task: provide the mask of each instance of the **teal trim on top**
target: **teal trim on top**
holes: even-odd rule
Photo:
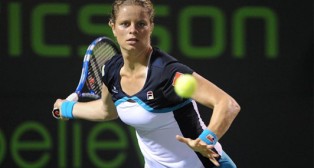
[[[131,97],[124,97],[118,100],[114,103],[116,107],[117,105],[118,107],[118,105],[131,99],[132,100],[136,102],[142,107],[146,110],[153,113],[164,113],[173,111],[178,109],[186,105],[192,101],[191,99],[187,99],[187,100],[175,106],[171,107],[164,108],[160,109],[155,109],[151,107],[144,102],[142,100],[135,96]]]

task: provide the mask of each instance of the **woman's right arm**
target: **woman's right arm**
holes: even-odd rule
[[[73,113],[72,113],[74,117],[75,118],[93,121],[105,121],[112,120],[118,118],[118,115],[114,104],[106,86],[103,83],[102,90],[102,98],[98,100],[87,102],[79,102],[74,105],[73,109]],[[58,99],[55,104],[55,107],[60,107],[61,105],[64,100]]]

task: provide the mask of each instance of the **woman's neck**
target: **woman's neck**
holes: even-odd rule
[[[123,69],[128,72],[133,72],[143,68],[143,67],[147,67],[149,58],[152,51],[152,47],[150,46],[144,50],[140,52],[122,52],[123,57],[124,61]]]

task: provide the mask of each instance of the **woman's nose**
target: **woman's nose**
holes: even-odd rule
[[[136,25],[137,24],[132,24],[131,23],[129,32],[130,34],[134,34],[138,33],[138,31]]]

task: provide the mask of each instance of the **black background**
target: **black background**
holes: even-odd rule
[[[162,4],[171,6],[171,14],[168,18],[156,19],[156,24],[166,25],[171,32],[174,44],[170,53],[227,92],[235,98],[241,106],[242,110],[227,133],[221,140],[222,145],[240,168],[260,168],[313,167],[313,3],[268,1],[207,1],[203,0],[185,1],[171,1],[162,0],[155,1],[155,5]],[[16,127],[27,121],[33,121],[41,123],[49,130],[53,140],[53,146],[57,146],[58,122],[51,117],[51,109],[56,98],[63,98],[73,91],[79,79],[81,68],[81,56],[73,55],[69,58],[44,58],[34,54],[30,46],[30,12],[36,4],[42,3],[42,1],[20,1],[23,8],[23,37],[23,51],[21,57],[13,58],[8,53],[8,34],[7,26],[8,21],[7,4],[14,1],[0,2],[0,32],[1,38],[0,53],[1,93],[0,130],[6,139],[6,149],[3,161],[0,163],[0,167],[18,167],[10,155],[10,140]],[[217,7],[224,12],[227,22],[226,48],[222,55],[214,59],[191,59],[181,54],[177,44],[178,28],[176,22],[180,9],[190,5],[204,5]],[[269,59],[265,56],[263,22],[256,20],[248,21],[246,44],[247,51],[243,59],[236,59],[231,52],[231,40],[232,14],[239,8],[244,6],[260,6],[269,8],[277,13],[279,29],[279,52],[276,59]],[[76,12],[72,12],[68,17],[69,23],[65,23],[66,31],[61,27],[49,30],[45,35],[48,40],[54,40],[69,44],[87,44],[96,36],[87,36],[79,32],[75,22]],[[86,140],[86,134],[96,123],[85,121],[70,121],[65,125],[70,133],[74,124],[81,124],[83,145]],[[131,145],[126,152],[130,154],[123,167],[140,167],[137,156],[134,152],[136,147]],[[196,26],[193,33],[202,44],[202,37],[208,38],[206,27]],[[86,2],[82,1],[60,1],[60,3],[71,3],[71,11],[75,11],[79,7],[92,1]],[[56,157],[50,160],[49,167],[57,167],[57,150],[53,149],[50,154]],[[95,167],[89,161],[83,150],[82,167]],[[211,111],[201,106],[202,114],[207,122]],[[35,151],[32,155],[28,155],[29,159],[36,158],[42,153]],[[116,121],[123,129],[128,130],[120,121]],[[75,167],[69,162],[66,167]],[[71,133],[67,137],[71,140]],[[67,156],[71,156],[70,149]],[[104,2],[93,0],[96,3]]]

